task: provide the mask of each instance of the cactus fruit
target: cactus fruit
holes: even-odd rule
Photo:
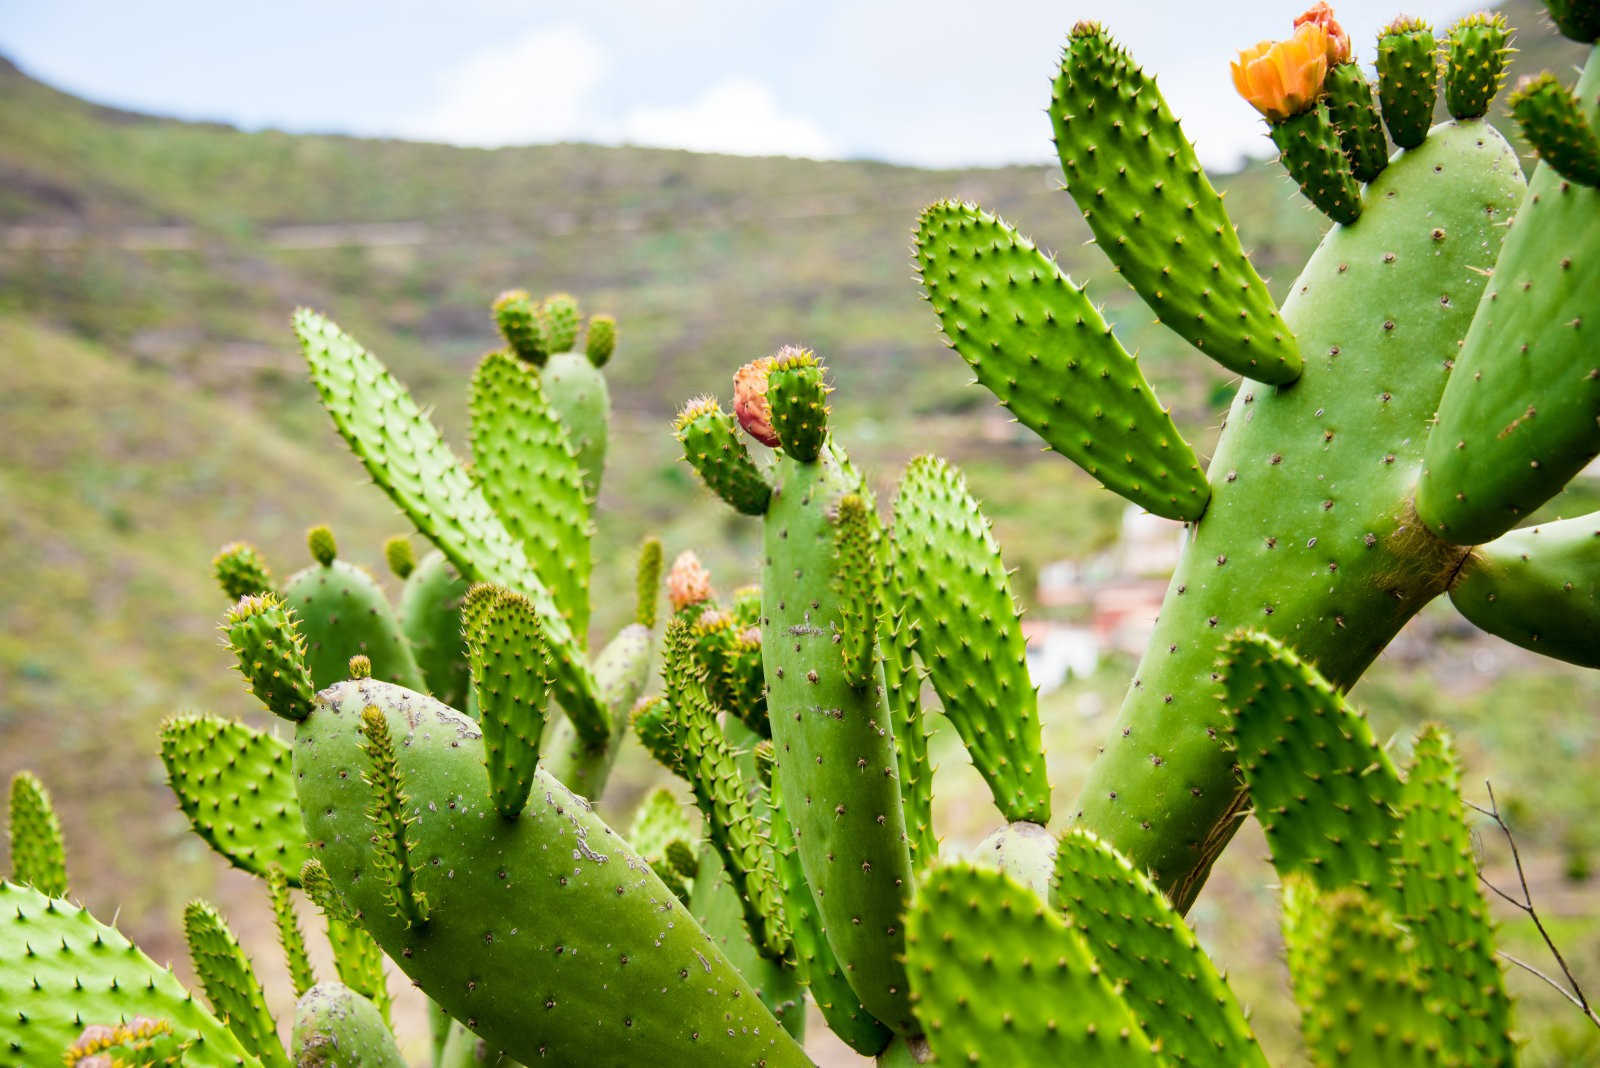
[[[1593,668],[1600,668],[1600,547],[1600,512],[1515,530],[1473,550],[1459,570],[1449,592],[1452,601],[1462,615],[1487,632],[1544,655]]]
[[[292,777],[290,747],[278,738],[239,723],[211,716],[189,714],[168,719],[161,728],[161,756],[169,785],[194,831],[233,866],[263,877],[280,868],[291,883],[297,884],[300,869],[310,857]]]
[[[296,1003],[291,1047],[296,1068],[404,1068],[405,1063],[381,1015],[370,1001],[341,984],[323,983],[303,992]]]
[[[378,941],[427,994],[481,1036],[526,1063],[539,1057],[623,1066],[645,1056],[668,1063],[709,1058],[776,1066],[804,1064],[804,1057],[645,862],[560,783],[538,770],[526,811],[514,822],[482,818],[491,811],[478,728],[470,720],[420,694],[375,681],[339,683],[319,696],[317,710],[296,729],[296,770],[309,833],[319,845],[324,867]],[[419,862],[416,891],[429,899],[431,919],[422,927],[392,915],[386,900],[397,880],[370,875],[377,856],[366,811],[373,793],[356,772],[368,764],[357,723],[380,717],[394,740],[396,777],[404,784],[407,849]],[[606,1044],[594,1043],[595,1026],[604,1026]]]
[[[1445,100],[1450,114],[1457,119],[1481,119],[1503,83],[1510,54],[1510,30],[1503,15],[1480,13],[1466,16],[1452,26],[1445,43]]]
[[[1403,149],[1414,149],[1423,143],[1432,121],[1437,91],[1438,71],[1437,42],[1430,26],[1420,18],[1400,17],[1384,29],[1378,36],[1376,65],[1379,77],[1379,95],[1384,121],[1395,144]]]
[[[1547,73],[1524,80],[1510,100],[1510,109],[1524,135],[1540,159],[1569,181],[1592,187],[1600,186],[1600,138],[1576,95],[1562,86],[1552,74]]]
[[[1101,248],[1164,324],[1223,366],[1265,382],[1288,383],[1298,377],[1302,361],[1293,336],[1280,319],[1264,283],[1244,255],[1232,223],[1156,85],[1097,23],[1081,22],[1072,29],[1053,90],[1050,111],[1067,188],[1082,211]]]
[[[1424,521],[1452,544],[1469,545],[1490,541],[1511,528],[1558,491],[1600,451],[1600,350],[1592,340],[1594,293],[1600,290],[1600,188],[1569,181],[1546,159],[1535,170],[1458,355],[1429,438],[1415,503]],[[1600,60],[1593,51],[1575,93],[1591,129],[1600,129]]]
[[[1126,352],[1086,296],[1051,260],[997,217],[969,204],[943,202],[925,209],[916,232],[916,254],[922,285],[949,342],[972,367],[978,378],[1025,425],[1112,490],[1161,516],[1195,519],[1205,510],[1209,492],[1194,454],[1148,386],[1134,358]]]
[[[198,1066],[243,1066],[257,1063],[232,1032],[192,997],[165,967],[158,966],[114,928],[100,924],[84,909],[13,883],[0,881],[0,985],[0,1052],[9,1063],[33,1065],[60,1064],[63,1052],[77,1041],[89,1021],[110,1027],[142,1017],[165,1021],[186,1044],[183,1064]]]
[[[68,890],[64,843],[59,821],[43,783],[30,772],[20,771],[11,779],[9,797],[9,834],[13,882],[33,888],[50,898],[66,898]]]
[[[409,645],[383,591],[367,571],[337,558],[337,547],[332,532],[323,525],[308,530],[307,541],[313,563],[287,579],[282,595],[283,603],[293,613],[305,645],[306,662],[314,684],[320,688],[346,677],[349,659],[358,654],[367,656],[377,678],[418,689],[425,685]]]

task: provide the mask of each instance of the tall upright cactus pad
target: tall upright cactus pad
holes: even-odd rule
[[[859,480],[831,441],[813,464],[782,457],[775,471],[777,485],[765,518],[762,648],[770,719],[778,761],[777,780],[787,803],[806,877],[814,893],[829,941],[863,1007],[898,1032],[913,1029],[901,951],[911,879],[891,721],[880,664],[866,687],[851,686],[831,625],[840,617],[833,515],[840,498],[862,492]]]
[[[1368,189],[1361,223],[1331,230],[1294,285],[1283,312],[1308,358],[1305,375],[1289,390],[1275,390],[1247,380],[1236,396],[1209,467],[1213,499],[1188,540],[1117,722],[1079,795],[1074,815],[1155,878],[1182,908],[1192,899],[1243,811],[1231,761],[1214,735],[1221,726],[1212,675],[1223,640],[1240,628],[1257,629],[1290,642],[1338,687],[1349,687],[1410,616],[1443,590],[1464,553],[1440,544],[1407,512],[1427,429],[1509,215],[1521,196],[1520,166],[1505,141],[1483,124],[1444,124],[1416,150],[1399,155]]]
[[[327,319],[302,308],[293,320],[316,388],[337,428],[373,478],[425,536],[435,544],[467,580],[492,582],[529,596],[543,621],[556,668],[555,691],[562,708],[591,736],[605,737],[612,726],[578,642],[517,542],[499,520],[435,428],[407,392],[377,359]]]
[[[1516,1059],[1511,1033],[1511,1005],[1495,950],[1488,904],[1479,888],[1478,866],[1459,788],[1459,766],[1448,737],[1436,726],[1428,726],[1417,740],[1401,803],[1399,880],[1405,920],[1415,936],[1417,969],[1437,1013],[1446,1020],[1453,1044],[1468,1052],[1464,1063],[1510,1067]]]
[[[722,410],[715,398],[701,397],[690,401],[679,414],[674,431],[683,448],[685,457],[709,488],[737,511],[747,515],[763,515],[768,507],[773,489],[755,463],[739,435],[732,416]]]
[[[161,757],[170,787],[194,831],[233,866],[265,878],[274,868],[282,868],[290,882],[297,885],[301,868],[311,856],[302,821],[292,773],[291,747],[275,736],[220,717],[190,714],[170,718],[161,727]]]
[[[481,1036],[518,1059],[622,1066],[648,1059],[665,1063],[766,1063],[772,1068],[806,1064],[805,1057],[647,865],[578,798],[540,769],[522,816],[510,824],[494,816],[482,760],[482,735],[472,721],[424,696],[371,680],[339,684],[320,695],[318,707],[296,732],[295,763],[309,832],[332,879],[388,954],[433,999]],[[405,784],[411,853],[420,860],[417,887],[431,902],[427,926],[410,926],[390,913],[381,881],[370,876],[375,853],[364,811],[373,799],[359,772],[368,764],[359,724],[368,708],[379,708],[393,737],[399,774]],[[596,1028],[603,1029],[607,1042],[595,1043]]]
[[[600,701],[607,710],[611,728],[606,735],[595,737],[570,715],[561,719],[551,731],[542,748],[545,770],[580,796],[597,799],[617,757],[628,723],[628,714],[648,683],[653,644],[651,630],[637,622],[623,627],[593,658],[592,669]]]
[[[615,341],[615,323],[611,323],[609,346],[605,340],[606,329],[602,327],[598,343],[586,352],[574,352],[579,318],[576,301],[562,293],[548,298],[540,310],[551,354],[539,372],[541,387],[551,407],[565,427],[580,466],[584,487],[591,501],[598,497],[604,470],[608,444],[610,409],[609,389],[601,367],[612,357]]]
[[[11,881],[34,888],[49,898],[66,898],[68,891],[64,841],[59,821],[43,783],[30,772],[20,771],[10,780],[8,828],[12,868]]]
[[[1488,541],[1510,529],[1556,492],[1600,452],[1600,345],[1595,344],[1594,294],[1600,290],[1600,189],[1566,180],[1548,163],[1539,164],[1515,216],[1438,410],[1438,422],[1430,433],[1416,505],[1421,516],[1447,539],[1463,546]],[[1585,117],[1600,130],[1600,60],[1592,55],[1576,89]]]
[[[287,579],[282,595],[285,605],[293,611],[306,647],[306,662],[315,685],[320,688],[347,677],[351,656],[368,656],[374,677],[418,690],[426,686],[409,645],[382,589],[367,571],[338,558],[335,542],[329,528],[318,526],[308,532],[308,543],[313,553],[313,563]]]
[[[1462,615],[1484,630],[1541,654],[1592,668],[1600,668],[1600,548],[1600,517],[1600,512],[1515,530],[1473,550],[1459,571],[1449,596]]]
[[[494,806],[503,818],[514,819],[521,813],[534,779],[545,722],[550,670],[538,619],[530,603],[521,595],[491,587],[477,587],[470,596],[478,596],[481,590],[490,599],[468,640],[473,686],[484,739],[485,759]]]
[[[937,458],[924,456],[911,461],[896,499],[894,527],[895,568],[913,628],[915,648],[943,705],[1007,822],[1049,823],[1051,807],[1035,692],[1026,664],[1026,643],[1006,570],[988,523],[970,494],[960,473]]]
[[[482,359],[472,378],[470,394],[473,477],[491,507],[521,544],[524,552],[555,601],[580,645],[586,641],[590,608],[591,536],[590,492],[584,487],[583,472],[566,430],[545,398],[539,375],[505,353],[490,353]]]
[[[1165,1064],[1112,980],[1096,962],[1082,935],[1048,908],[1037,896],[994,871],[951,865],[932,870],[925,877],[908,920],[907,965],[915,989],[915,1010],[938,1062],[948,1064],[1132,1066]]]
[[[99,923],[86,910],[14,883],[0,882],[0,1052],[6,1062],[29,1065],[60,1065],[63,1052],[76,1041],[88,1022],[111,1026],[141,1017],[165,1020],[187,1044],[184,1064],[204,1068],[242,1068],[259,1063],[227,1028],[195,999],[166,968],[156,964],[114,928]]]
[[[1154,395],[1133,357],[1127,353],[1081,288],[1075,286],[1052,260],[999,218],[972,205],[949,201],[932,205],[922,213],[915,236],[917,263],[925,293],[952,347],[970,364],[980,381],[1023,423],[1111,490],[1157,514],[1178,519],[1197,519],[1211,495],[1194,453]]]
[[[1230,641],[1218,669],[1223,676],[1227,737],[1273,853],[1273,864],[1280,872],[1303,871],[1329,890],[1351,885],[1385,895],[1398,854],[1398,808],[1403,786],[1396,770],[1376,743],[1365,718],[1347,704],[1331,684],[1282,644],[1264,635],[1242,634]]]
[[[464,708],[470,683],[460,620],[461,603],[470,585],[437,549],[425,554],[406,578],[398,605],[399,622],[421,671],[429,693],[451,707]]]
[[[270,1068],[289,1068],[288,1060],[276,1034],[276,1026],[266,1005],[265,996],[253,967],[231,930],[212,906],[197,899],[185,908],[184,931],[193,967],[214,1010],[249,1052]]]
[[[1402,149],[1413,149],[1422,144],[1428,133],[1437,100],[1438,72],[1437,41],[1429,25],[1420,19],[1401,17],[1381,32],[1378,38],[1376,65],[1379,77],[1379,94],[1383,117],[1392,140]]]
[[[1157,887],[1113,850],[1085,831],[1071,831],[1058,842],[1052,902],[1071,919],[1074,929],[1083,937],[1103,972],[1116,984],[1147,1035],[1160,1039],[1161,1055],[1180,1065],[1226,1064],[1238,1068],[1266,1068],[1267,1063],[1235,997],[1191,931]]]
[[[909,597],[895,563],[892,536],[879,538],[880,558],[878,569],[884,580],[877,634],[886,680],[886,697],[893,719],[896,758],[899,768],[902,806],[914,866],[919,872],[937,859],[939,850],[932,817],[933,767],[928,755],[928,731],[925,725],[921,698],[923,681],[915,660],[916,628],[909,611]]]
[[[1050,112],[1067,189],[1083,213],[1100,247],[1163,323],[1223,366],[1260,381],[1283,384],[1296,379],[1302,364],[1295,337],[1278,314],[1265,285],[1244,254],[1232,222],[1156,84],[1098,24],[1085,22],[1073,27],[1053,89]]]
[[[370,1001],[341,984],[325,983],[313,987],[299,997],[295,1009],[291,1048],[296,1068],[405,1068],[405,1063],[382,1016]]]
[[[1414,942],[1393,917],[1362,892],[1349,889],[1322,893],[1312,883],[1290,880],[1285,888],[1284,932],[1307,1049],[1318,1068],[1363,1064],[1403,1067],[1474,1063],[1453,1058],[1445,1019],[1431,1010],[1425,985],[1416,974],[1413,964]]]

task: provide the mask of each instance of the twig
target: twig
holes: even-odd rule
[[[1583,1010],[1583,1003],[1571,992],[1550,976],[1536,967],[1504,951],[1497,951],[1497,955],[1537,977],[1546,983],[1574,1005]]]
[[[1504,952],[1499,955],[1544,980],[1562,993],[1579,1008],[1591,1022],[1600,1028],[1600,1017],[1591,1006],[1585,994],[1535,909],[1518,848],[1511,830],[1499,811],[1491,784],[1486,780],[1485,785],[1491,805],[1487,809],[1470,801],[1465,802],[1469,807],[1493,820],[1500,828],[1509,846],[1522,893],[1523,900],[1519,901],[1493,884],[1479,871],[1479,879],[1485,886],[1507,902],[1529,916],[1565,977],[1571,991],[1562,987],[1551,978],[1532,966]]]

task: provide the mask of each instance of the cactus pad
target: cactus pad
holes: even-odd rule
[[[68,891],[64,841],[60,824],[44,785],[32,772],[19,771],[10,782],[8,827],[12,867],[12,881],[33,888],[48,897],[66,898]]]
[[[709,488],[737,511],[749,515],[762,515],[767,509],[773,491],[761,470],[757,468],[738,432],[733,417],[722,410],[714,398],[704,397],[689,402],[677,418],[675,432],[684,452],[684,456]]]
[[[201,982],[213,1009],[248,1051],[270,1068],[289,1068],[289,1062],[277,1038],[276,1025],[267,1008],[264,994],[253,968],[233,933],[211,905],[197,900],[185,907],[184,932],[194,970]]]
[[[405,1063],[381,1014],[370,1001],[340,983],[324,983],[313,987],[302,994],[296,1004],[291,1046],[296,1068],[405,1068]]]
[[[1457,119],[1482,118],[1503,83],[1510,54],[1510,29],[1502,14],[1477,13],[1466,16],[1452,26],[1445,44],[1446,74],[1445,100],[1450,114]]]
[[[1431,29],[1423,20],[1401,17],[1381,32],[1378,38],[1376,65],[1379,77],[1379,94],[1383,117],[1391,138],[1401,148],[1414,149],[1427,137],[1437,98],[1438,69],[1437,42]]]

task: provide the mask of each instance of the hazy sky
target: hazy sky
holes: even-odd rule
[[[37,78],[95,100],[140,110],[261,127],[396,136],[488,146],[554,140],[625,142],[740,153],[876,158],[928,165],[1033,161],[1049,159],[1048,84],[1068,28],[1079,18],[1099,18],[1155,73],[1206,162],[1221,165],[1272,151],[1263,124],[1231,88],[1226,66],[1236,50],[1265,37],[1284,37],[1305,0],[1241,0],[1207,5],[1189,0],[857,0],[812,0],[806,3],[610,0],[555,4],[486,0],[370,3],[29,0],[0,0],[0,50]],[[1335,9],[1368,63],[1376,30],[1397,13],[1393,0],[1347,0]],[[1442,23],[1469,8],[1462,2],[1407,1],[1406,11]]]

